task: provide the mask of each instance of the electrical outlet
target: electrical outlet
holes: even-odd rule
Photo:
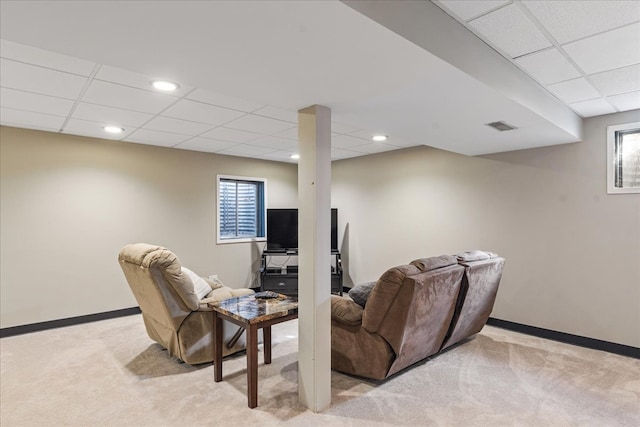
[[[217,274],[212,274],[214,275],[210,275],[209,278],[211,280],[217,280],[218,278]]]

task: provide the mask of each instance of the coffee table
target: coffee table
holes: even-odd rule
[[[264,363],[271,364],[271,325],[298,318],[298,303],[297,298],[279,294],[276,298],[265,299],[257,298],[253,295],[247,295],[207,304],[213,309],[214,374],[214,381],[219,383],[222,379],[222,348],[223,344],[222,319],[227,320],[245,329],[247,334],[246,340],[248,400],[248,408],[255,408],[257,404],[257,367],[258,363],[257,352],[258,341],[257,336],[258,329],[263,329]]]

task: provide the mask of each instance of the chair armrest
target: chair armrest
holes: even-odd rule
[[[238,297],[247,295],[251,295],[255,293],[252,289],[245,288],[242,288],[238,289],[230,289],[230,291],[233,297]]]
[[[216,289],[209,293],[207,297],[200,300],[200,305],[197,311],[212,311],[212,308],[206,304],[213,302],[217,302],[231,298],[247,295],[253,294],[255,292],[253,290],[245,288],[237,289],[233,289],[226,286],[223,286]]]
[[[215,289],[226,287],[217,277],[215,278],[209,278],[203,277],[203,278],[209,285],[212,289],[213,290],[217,290]]]
[[[334,295],[331,295],[331,320],[349,326],[359,326],[362,322],[363,308],[354,302],[352,300]]]
[[[232,293],[230,288],[224,286],[214,290],[208,294],[208,296],[199,301],[199,306],[200,304],[198,311],[212,311],[212,308],[207,305],[208,303],[217,302],[228,299],[233,297]]]

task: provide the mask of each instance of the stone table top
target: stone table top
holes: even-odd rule
[[[279,293],[276,298],[262,299],[264,298],[257,298],[253,295],[248,295],[227,299],[222,301],[207,303],[212,309],[242,322],[252,324],[292,314],[297,314],[298,310],[298,303],[297,298],[288,296]]]

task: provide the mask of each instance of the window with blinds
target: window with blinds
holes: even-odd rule
[[[218,176],[218,243],[264,240],[265,234],[265,189],[266,179]]]
[[[619,193],[640,193],[640,122],[608,127],[608,193],[612,194]]]

